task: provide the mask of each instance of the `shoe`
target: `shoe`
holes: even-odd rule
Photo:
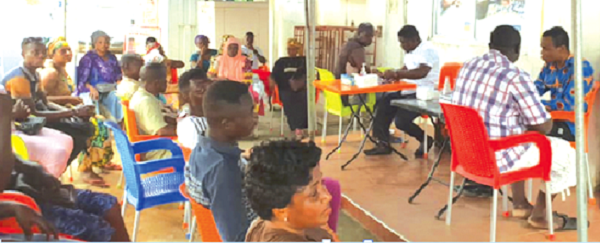
[[[422,141],[420,146],[415,153],[415,157],[417,158],[421,158],[425,155],[424,154],[423,144]],[[433,138],[428,136],[427,141],[427,151],[428,151],[432,148],[433,144],[434,143]]]
[[[391,154],[392,153],[392,149],[386,146],[377,145],[375,148],[367,150],[364,151],[364,154],[368,156],[387,155]]]

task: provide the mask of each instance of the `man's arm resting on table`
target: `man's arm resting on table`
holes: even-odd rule
[[[405,66],[402,70],[396,70],[395,73],[396,77],[395,78],[400,80],[403,79],[407,79],[416,80],[425,78],[429,73],[429,72],[433,69],[425,64],[421,64],[418,68],[410,70],[407,70]]]

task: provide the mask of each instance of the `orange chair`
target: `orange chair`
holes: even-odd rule
[[[193,225],[197,224],[198,230],[200,233],[202,242],[222,242],[221,238],[218,231],[211,211],[203,206],[195,202],[193,198],[188,194],[185,184],[180,185],[180,191],[183,196],[188,199],[191,204],[192,210],[195,218],[192,222],[192,229],[190,235],[190,242],[193,241],[195,226]]]
[[[450,62],[444,64],[440,70],[440,74],[438,84],[438,90],[441,91],[446,87],[444,87],[446,78],[448,77],[451,90],[455,89],[454,88],[456,79],[463,64],[456,62]],[[426,115],[421,116],[422,121],[421,125],[422,125],[425,131],[427,124],[427,120],[430,118]],[[426,132],[424,135],[424,141],[425,147],[428,143],[428,137]],[[427,148],[425,148],[423,158],[428,160],[428,152]],[[401,145],[404,149],[406,146],[406,135],[405,133],[403,144]]]
[[[136,118],[133,110],[129,109],[129,102],[130,101],[126,100],[121,101],[124,117],[124,121],[126,133],[129,139],[132,143],[149,140],[151,139],[164,138],[164,137],[153,135],[140,135],[138,131]],[[119,181],[117,185],[118,188],[122,188],[123,174],[122,172]],[[161,171],[156,173],[163,173],[161,172],[170,173],[173,171],[169,169],[169,171]],[[136,154],[136,160],[141,162],[140,156]],[[175,141],[177,140],[177,137],[167,137]]]
[[[586,113],[584,114],[585,140],[585,162],[587,174],[589,195],[588,204],[591,205],[596,205],[596,201],[594,197],[593,188],[589,167],[588,150],[589,150],[588,145],[587,133],[589,125],[589,120],[597,93],[600,88],[600,83],[596,81],[594,85],[584,99],[588,105]],[[553,120],[560,120],[564,121],[575,122],[575,111],[552,111],[550,113]],[[571,147],[576,148],[575,142],[571,142]]]

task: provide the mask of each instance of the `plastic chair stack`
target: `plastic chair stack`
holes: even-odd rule
[[[170,139],[166,138],[161,138],[133,143],[131,143],[126,135],[117,124],[110,122],[105,123],[113,132],[119,154],[121,158],[126,184],[123,197],[122,214],[124,214],[128,203],[132,204],[136,210],[132,241],[136,242],[137,236],[137,230],[139,226],[140,212],[145,209],[161,205],[188,201],[179,193],[179,187],[184,181],[184,171],[185,163],[182,151],[177,144]],[[136,162],[135,155],[149,152],[155,150],[169,150],[172,156],[170,158],[150,161]],[[172,173],[162,173],[151,176],[147,176],[155,172],[166,170],[172,170]]]
[[[192,220],[192,224],[190,234],[189,241],[192,242],[194,241],[194,237],[196,226],[200,233],[202,242],[222,242],[211,211],[203,206],[195,202],[195,201],[187,192],[185,184],[181,184],[179,189],[181,194],[188,199],[191,205],[194,216]]]
[[[511,136],[495,140],[490,140],[482,119],[477,112],[471,108],[441,103],[446,123],[449,131],[452,149],[451,176],[449,187],[448,207],[446,219],[446,224],[450,226],[452,209],[455,174],[457,173],[480,184],[487,185],[494,188],[491,211],[490,242],[496,242],[496,231],[498,191],[501,187],[505,188],[510,184],[528,179],[538,178],[550,182],[550,176],[552,152],[549,140],[544,135],[533,133]],[[500,173],[496,163],[495,151],[507,149],[525,143],[532,143],[540,149],[540,161],[538,165],[512,172]],[[550,192],[546,194],[547,219],[553,218],[551,196]],[[552,221],[549,220],[549,237],[552,241],[555,236]],[[504,211],[508,210],[508,202],[503,200]],[[546,182],[546,191],[550,191],[549,184]]]

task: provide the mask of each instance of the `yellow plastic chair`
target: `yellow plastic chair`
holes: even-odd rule
[[[16,135],[12,135],[11,138],[11,140],[13,151],[15,154],[21,157],[21,159],[25,160],[29,160],[29,157],[27,148],[24,142],[20,137]]]
[[[348,106],[344,106],[342,103],[341,95],[329,91],[323,90],[323,93],[325,97],[325,102],[324,106],[325,110],[324,114],[322,132],[322,143],[325,143],[326,133],[327,135],[327,130],[328,112],[339,117],[338,138],[338,146],[341,142],[342,130],[342,121],[343,117],[348,117],[352,115],[352,110],[358,110],[359,106],[353,104],[352,109]],[[321,81],[335,81],[335,76],[331,72],[325,69],[321,69],[317,68]],[[372,111],[376,101],[376,94],[369,94],[367,97],[367,106]],[[356,130],[356,121],[354,124],[354,130]],[[337,153],[341,152],[339,149]],[[362,135],[362,129],[361,132]]]

